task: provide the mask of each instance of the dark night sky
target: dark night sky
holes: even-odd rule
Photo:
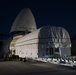
[[[69,33],[71,36],[75,35],[76,33],[76,28],[75,30],[76,26],[76,1],[70,0],[59,0],[61,1],[57,0],[0,0],[0,33],[2,33],[9,34],[11,26],[12,26],[14,20],[19,12],[25,7],[26,7],[30,8],[35,18],[37,26],[38,26],[38,28],[45,25],[60,26],[64,27]]]

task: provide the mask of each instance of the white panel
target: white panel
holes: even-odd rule
[[[26,49],[27,52],[29,53],[27,54],[29,58],[31,56],[30,53],[33,52],[32,57],[33,57],[37,56],[37,53],[40,52],[39,54],[38,57],[40,55],[41,58],[43,56],[43,52],[42,54],[44,48],[46,50],[47,47],[60,48],[62,50],[64,50],[63,54],[62,53],[61,51],[62,56],[63,55],[65,55],[65,52],[67,56],[68,54],[67,55],[66,50],[68,52],[69,51],[69,56],[71,54],[70,51],[71,44],[70,37],[68,33],[65,29],[61,27],[49,26],[46,26],[42,27],[33,32],[28,34],[21,38],[17,40],[15,46],[20,46],[25,45]]]
[[[10,32],[17,31],[24,31],[29,30],[27,31],[32,31],[36,30],[36,25],[34,17],[30,9],[29,8],[25,8],[21,10],[21,11],[17,16],[13,24]]]

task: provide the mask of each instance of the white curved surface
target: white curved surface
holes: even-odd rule
[[[70,42],[71,43],[69,34],[68,33],[65,29],[61,27],[49,26],[45,26],[43,27],[42,27],[29,34],[26,35],[19,39],[18,39],[16,43],[21,42],[32,39],[36,38],[40,39],[38,38],[44,38],[49,37],[51,42],[52,39],[53,43],[56,42]],[[54,39],[55,39],[55,40],[54,41]]]
[[[22,9],[20,13],[19,13],[14,21],[11,29],[10,32],[17,31],[27,31],[27,30],[32,32],[32,31],[36,30],[36,25],[34,17],[30,9],[29,8],[25,8],[23,9]]]
[[[43,27],[42,27],[33,32],[26,35],[16,41],[15,46],[15,50],[18,51],[20,50],[23,54],[24,52],[24,55],[27,55],[27,53],[30,54],[32,53],[32,56],[35,57],[36,56],[37,58],[40,54],[40,57],[43,56],[42,52],[43,54],[43,50],[45,50],[49,47],[54,48],[52,49],[58,48],[59,50],[60,57],[61,56],[70,56],[71,54],[71,49],[70,51],[71,46],[71,42],[70,37],[68,33],[65,29],[61,27],[49,26],[45,26]],[[26,56],[29,57],[31,57],[31,55]]]

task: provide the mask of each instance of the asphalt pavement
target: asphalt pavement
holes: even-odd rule
[[[5,61],[1,60],[0,63],[0,75],[58,75],[56,74],[63,75],[76,75],[76,69],[71,68],[62,66],[56,65],[50,63],[36,62],[25,62],[16,60],[10,61]]]

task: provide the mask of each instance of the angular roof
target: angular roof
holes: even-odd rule
[[[10,32],[19,31],[31,31],[31,32],[35,30],[36,30],[36,25],[34,17],[30,9],[29,8],[26,8],[22,9],[20,13],[19,13],[14,21],[12,26]]]

